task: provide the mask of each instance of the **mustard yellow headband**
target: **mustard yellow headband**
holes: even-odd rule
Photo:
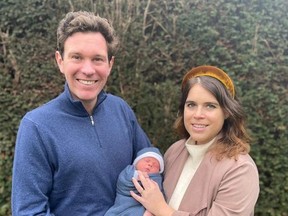
[[[235,93],[235,91],[233,82],[229,76],[222,70],[216,67],[212,66],[208,66],[204,65],[206,66],[199,66],[190,70],[191,71],[187,72],[183,79],[182,84],[182,90],[185,85],[186,85],[187,81],[191,79],[192,78],[202,76],[209,76],[215,78],[221,82],[228,90],[231,94],[234,99]]]

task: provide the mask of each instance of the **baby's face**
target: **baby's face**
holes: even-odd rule
[[[160,170],[160,165],[158,160],[153,157],[145,157],[141,159],[137,162],[136,167],[136,169],[139,170],[143,172],[150,173],[158,173]]]

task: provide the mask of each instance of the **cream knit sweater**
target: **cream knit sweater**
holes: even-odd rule
[[[186,141],[185,145],[190,155],[187,160],[183,168],[182,172],[180,176],[177,184],[170,200],[169,205],[173,208],[177,210],[178,210],[179,206],[188,186],[192,179],[205,154],[210,145],[212,144],[215,138],[213,139],[209,142],[205,144],[197,145],[195,145],[195,142],[191,139],[190,138]]]

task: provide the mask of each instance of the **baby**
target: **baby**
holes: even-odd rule
[[[117,183],[116,198],[113,206],[106,212],[105,216],[119,216],[123,215],[140,216],[153,216],[150,212],[146,211],[144,207],[140,203],[130,196],[130,191],[132,190],[136,193],[138,193],[132,181],[132,177],[138,178],[138,170],[142,172],[146,176],[156,181],[163,192],[162,179],[162,173],[164,169],[164,164],[163,157],[158,149],[154,147],[149,147],[141,150],[137,154],[137,156],[132,165],[128,165],[119,175]]]

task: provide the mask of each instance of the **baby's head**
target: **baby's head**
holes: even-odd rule
[[[141,150],[137,153],[137,156],[133,163],[133,164],[136,168],[138,170],[148,173],[162,173],[164,169],[164,163],[163,158],[160,152],[157,148],[153,147],[148,147]]]

